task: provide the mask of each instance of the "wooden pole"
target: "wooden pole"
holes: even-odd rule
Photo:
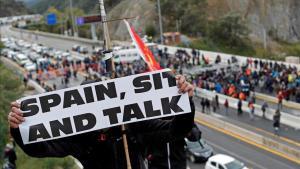
[[[112,47],[110,38],[108,29],[107,24],[106,14],[104,6],[104,2],[103,0],[99,0],[101,16],[102,17],[103,29],[104,36],[105,40],[105,50],[110,50]],[[126,132],[125,134],[126,130],[125,125],[122,125],[121,127],[123,143],[125,154],[127,166],[127,169],[132,169],[129,152],[127,139]],[[115,78],[115,68],[113,58],[112,56],[110,59],[111,68],[112,78]]]

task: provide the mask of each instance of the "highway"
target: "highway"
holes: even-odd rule
[[[53,38],[51,37],[39,35],[30,34],[23,32],[18,32],[10,30],[10,28],[9,26],[5,26],[3,27],[2,28],[2,32],[5,32],[4,36],[5,35],[14,37],[18,39],[23,39],[28,41],[34,43],[42,44],[46,46],[56,48],[56,49],[64,51],[69,50],[69,51],[71,50],[73,45],[77,44],[79,45],[88,47],[88,49],[91,53],[92,47],[92,45],[80,42],[75,42],[70,40]]]
[[[256,147],[245,143],[232,137],[205,126],[199,125],[200,129],[201,129],[203,138],[214,148],[214,154],[221,153],[226,154],[232,156],[245,163],[249,168],[256,169],[295,169],[300,168],[298,164],[291,162],[286,159],[279,157],[278,156],[268,152],[260,149]],[[197,164],[189,163],[190,169],[199,169],[204,168],[204,164]]]
[[[249,168],[258,169],[296,169],[300,167],[299,165],[284,158],[278,156],[270,152],[261,149],[255,146],[246,143],[238,139],[228,135],[224,132],[217,131],[210,127],[200,125],[200,130],[201,128],[203,138],[214,148],[214,154],[221,153],[233,156],[246,164]],[[20,32],[14,32],[8,29],[8,27],[4,27],[1,31],[5,31],[7,35],[13,36],[17,38],[23,37],[23,39],[33,42],[37,43],[41,43],[47,46],[62,50],[70,50],[75,43],[80,45],[87,46],[91,49],[91,46],[84,44],[72,41],[40,36],[36,40],[34,35],[29,35],[25,33],[21,34]],[[193,164],[189,163],[190,169],[198,169],[204,168],[204,164]],[[197,108],[198,114],[200,110],[199,100],[195,100]],[[298,141],[300,134],[296,131],[299,135],[294,136],[291,139]],[[59,83],[61,81],[59,79],[55,79],[55,83]],[[75,84],[79,84],[82,79]],[[49,81],[49,83],[54,83],[53,81]],[[245,120],[244,123],[248,123]],[[268,122],[267,125],[271,125]]]

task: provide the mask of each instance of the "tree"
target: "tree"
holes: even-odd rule
[[[248,37],[249,31],[245,24],[241,19],[240,15],[236,13],[228,13],[230,14],[226,15],[213,23],[211,27],[210,32],[209,34],[212,40],[216,42],[223,43],[230,46],[231,48],[239,46],[244,44],[243,39]]]
[[[152,38],[156,36],[157,32],[154,26],[152,25],[147,25],[145,31],[147,36],[152,37]]]
[[[206,15],[206,11],[207,1],[205,0],[161,0],[162,16],[163,14],[164,26],[170,31],[176,31],[176,23],[178,20],[180,24],[179,26],[181,31],[186,34],[193,36],[204,35],[206,31],[206,26],[207,22]]]

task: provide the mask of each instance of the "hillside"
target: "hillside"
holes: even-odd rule
[[[35,2],[31,7],[31,9],[35,12],[43,14],[50,6],[53,6],[59,10],[62,10],[66,8],[69,8],[70,4],[68,3],[71,1],[67,0],[63,0],[65,1],[59,0],[50,0],[52,1],[46,0],[35,0]],[[98,4],[99,1],[97,0],[73,0],[73,7],[81,9],[86,13],[88,14],[92,14],[97,12],[99,7]],[[114,6],[122,0],[105,0],[106,7],[108,10],[113,6]],[[29,6],[31,0],[24,0],[22,1],[27,1]]]
[[[13,0],[0,0],[0,17],[13,16],[27,14],[29,13],[29,10],[25,7],[24,3],[19,1]]]

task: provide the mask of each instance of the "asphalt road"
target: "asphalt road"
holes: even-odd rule
[[[229,155],[241,161],[250,168],[255,169],[298,169],[300,166],[297,164],[289,161],[276,155],[275,155],[251,145],[245,143],[232,137],[219,132],[204,126],[199,126],[202,132],[203,137],[214,149],[214,153],[217,154],[221,153]],[[194,164],[189,162],[189,167],[192,169],[203,169],[205,164]]]
[[[3,35],[12,36],[19,39],[23,39],[33,43],[39,43],[49,47],[52,47],[56,49],[63,50],[61,51],[71,50],[73,45],[77,44],[79,45],[88,47],[88,50],[91,51],[92,49],[92,45],[80,42],[75,42],[70,40],[60,39],[49,37],[38,35],[30,34],[23,32],[22,33],[20,32],[11,31],[9,28],[9,26],[3,26],[1,31],[6,33]]]

